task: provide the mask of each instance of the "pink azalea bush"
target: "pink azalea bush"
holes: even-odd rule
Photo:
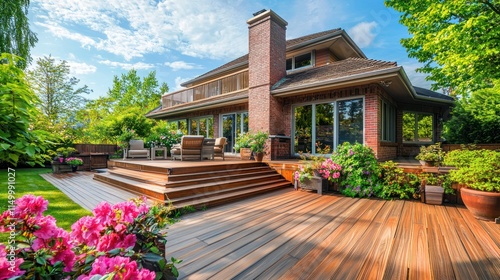
[[[164,258],[166,238],[165,228],[175,221],[169,217],[170,209],[162,205],[147,206],[145,199],[124,202],[114,205],[104,202],[98,205],[93,211],[93,215],[83,217],[73,224],[71,234],[56,226],[55,217],[42,215],[49,203],[40,196],[26,195],[15,200],[15,208],[4,212],[0,217],[0,232],[15,232],[13,243],[9,238],[9,247],[0,243],[0,280],[22,275],[23,278],[36,279],[42,278],[61,279],[68,278],[75,279],[91,279],[95,276],[111,279],[159,279],[170,274],[178,276],[175,264],[181,262],[173,258],[169,264]]]

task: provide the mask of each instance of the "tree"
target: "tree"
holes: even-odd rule
[[[491,89],[485,89],[474,92],[467,98],[461,98],[456,104],[451,113],[452,117],[449,121],[445,122],[445,128],[444,135],[447,141],[451,143],[500,143],[500,82],[497,82],[495,87]]]
[[[136,70],[132,69],[127,74],[122,74],[120,78],[114,75],[113,86],[108,92],[108,96],[114,100],[115,106],[115,110],[126,110],[132,106],[139,106],[143,112],[146,113],[159,105],[158,101],[159,101],[162,94],[168,92],[168,87],[166,83],[159,84],[156,78],[156,72],[152,70],[141,82],[141,77],[138,76]]]
[[[23,71],[17,67],[19,58],[9,54],[2,54],[0,57],[0,163],[17,166],[19,162],[23,162],[32,166],[36,164],[43,165],[49,158],[43,154],[47,151],[51,143],[51,136],[46,131],[36,130],[32,130],[32,123],[39,112],[34,105],[37,99],[36,95],[32,92],[25,78]]]
[[[36,34],[29,29],[28,17],[27,17],[30,0],[9,0],[0,2],[0,53],[12,53],[24,59],[17,59],[16,62],[23,70],[31,60],[30,53],[30,48],[33,47],[38,40]]]
[[[500,78],[500,3],[496,0],[456,0],[452,1],[430,0],[425,1],[417,0],[385,0],[385,4],[402,13],[399,21],[407,27],[412,37],[402,39],[401,42],[410,56],[425,64],[419,71],[429,74],[428,79],[437,82],[433,85],[433,89],[444,88],[456,94],[464,94],[478,89],[492,87],[494,80]]]
[[[113,80],[113,87],[108,91],[107,96],[92,101],[87,104],[86,108],[78,113],[78,121],[83,124],[80,137],[87,142],[110,143],[116,143],[118,137],[124,131],[132,129],[141,137],[145,137],[149,135],[151,129],[154,125],[155,121],[146,118],[145,114],[160,105],[159,101],[162,95],[168,91],[168,87],[166,83],[159,84],[156,78],[156,74],[153,70],[146,77],[142,78],[138,75],[136,70],[132,69],[127,73],[120,76],[115,76]]]
[[[36,62],[36,67],[32,70],[28,71],[28,77],[32,87],[40,101],[39,108],[42,113],[37,123],[38,127],[60,135],[67,139],[71,134],[73,127],[76,123],[75,115],[77,111],[83,107],[86,101],[82,94],[87,94],[91,92],[86,85],[75,89],[80,80],[69,76],[70,69],[65,60],[58,64],[51,56],[40,58]]]

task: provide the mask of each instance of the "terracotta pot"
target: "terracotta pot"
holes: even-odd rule
[[[262,152],[258,152],[254,154],[255,160],[255,161],[260,162],[262,162],[264,155],[264,153]]]
[[[250,160],[252,152],[250,148],[241,148],[240,151],[240,156],[242,160]]]
[[[461,196],[463,201],[465,205],[468,209],[477,219],[486,220],[493,220],[496,218],[500,217],[500,193],[492,192],[487,192],[466,188],[461,188]]]

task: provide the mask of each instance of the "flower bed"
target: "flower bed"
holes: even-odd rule
[[[47,209],[48,201],[39,196],[27,195],[15,200],[15,207],[4,212],[0,217],[0,231],[11,233],[8,247],[0,243],[0,252],[8,252],[8,255],[0,253],[0,280],[18,276],[28,279],[63,279],[69,277],[73,279],[115,279],[153,279],[167,275],[178,275],[175,264],[180,262],[173,257],[169,263],[165,259],[166,227],[175,221],[169,218],[170,209],[162,204],[147,206],[145,199],[124,202],[112,205],[104,201],[94,209],[93,216],[83,217],[72,225],[71,234],[56,226],[56,220],[51,216],[44,216],[43,212]]]

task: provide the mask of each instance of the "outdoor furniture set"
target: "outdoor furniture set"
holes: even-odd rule
[[[205,159],[212,160],[216,157],[221,157],[224,161],[224,148],[226,144],[226,138],[223,137],[214,139],[196,135],[184,135],[181,139],[181,143],[173,145],[170,151],[172,160],[180,159],[182,161],[188,159],[201,160]],[[153,160],[156,159],[156,151],[163,151],[163,159],[167,158],[167,147],[159,147],[145,148],[143,140],[131,140],[129,143],[129,148],[124,151],[124,158],[145,158]]]

